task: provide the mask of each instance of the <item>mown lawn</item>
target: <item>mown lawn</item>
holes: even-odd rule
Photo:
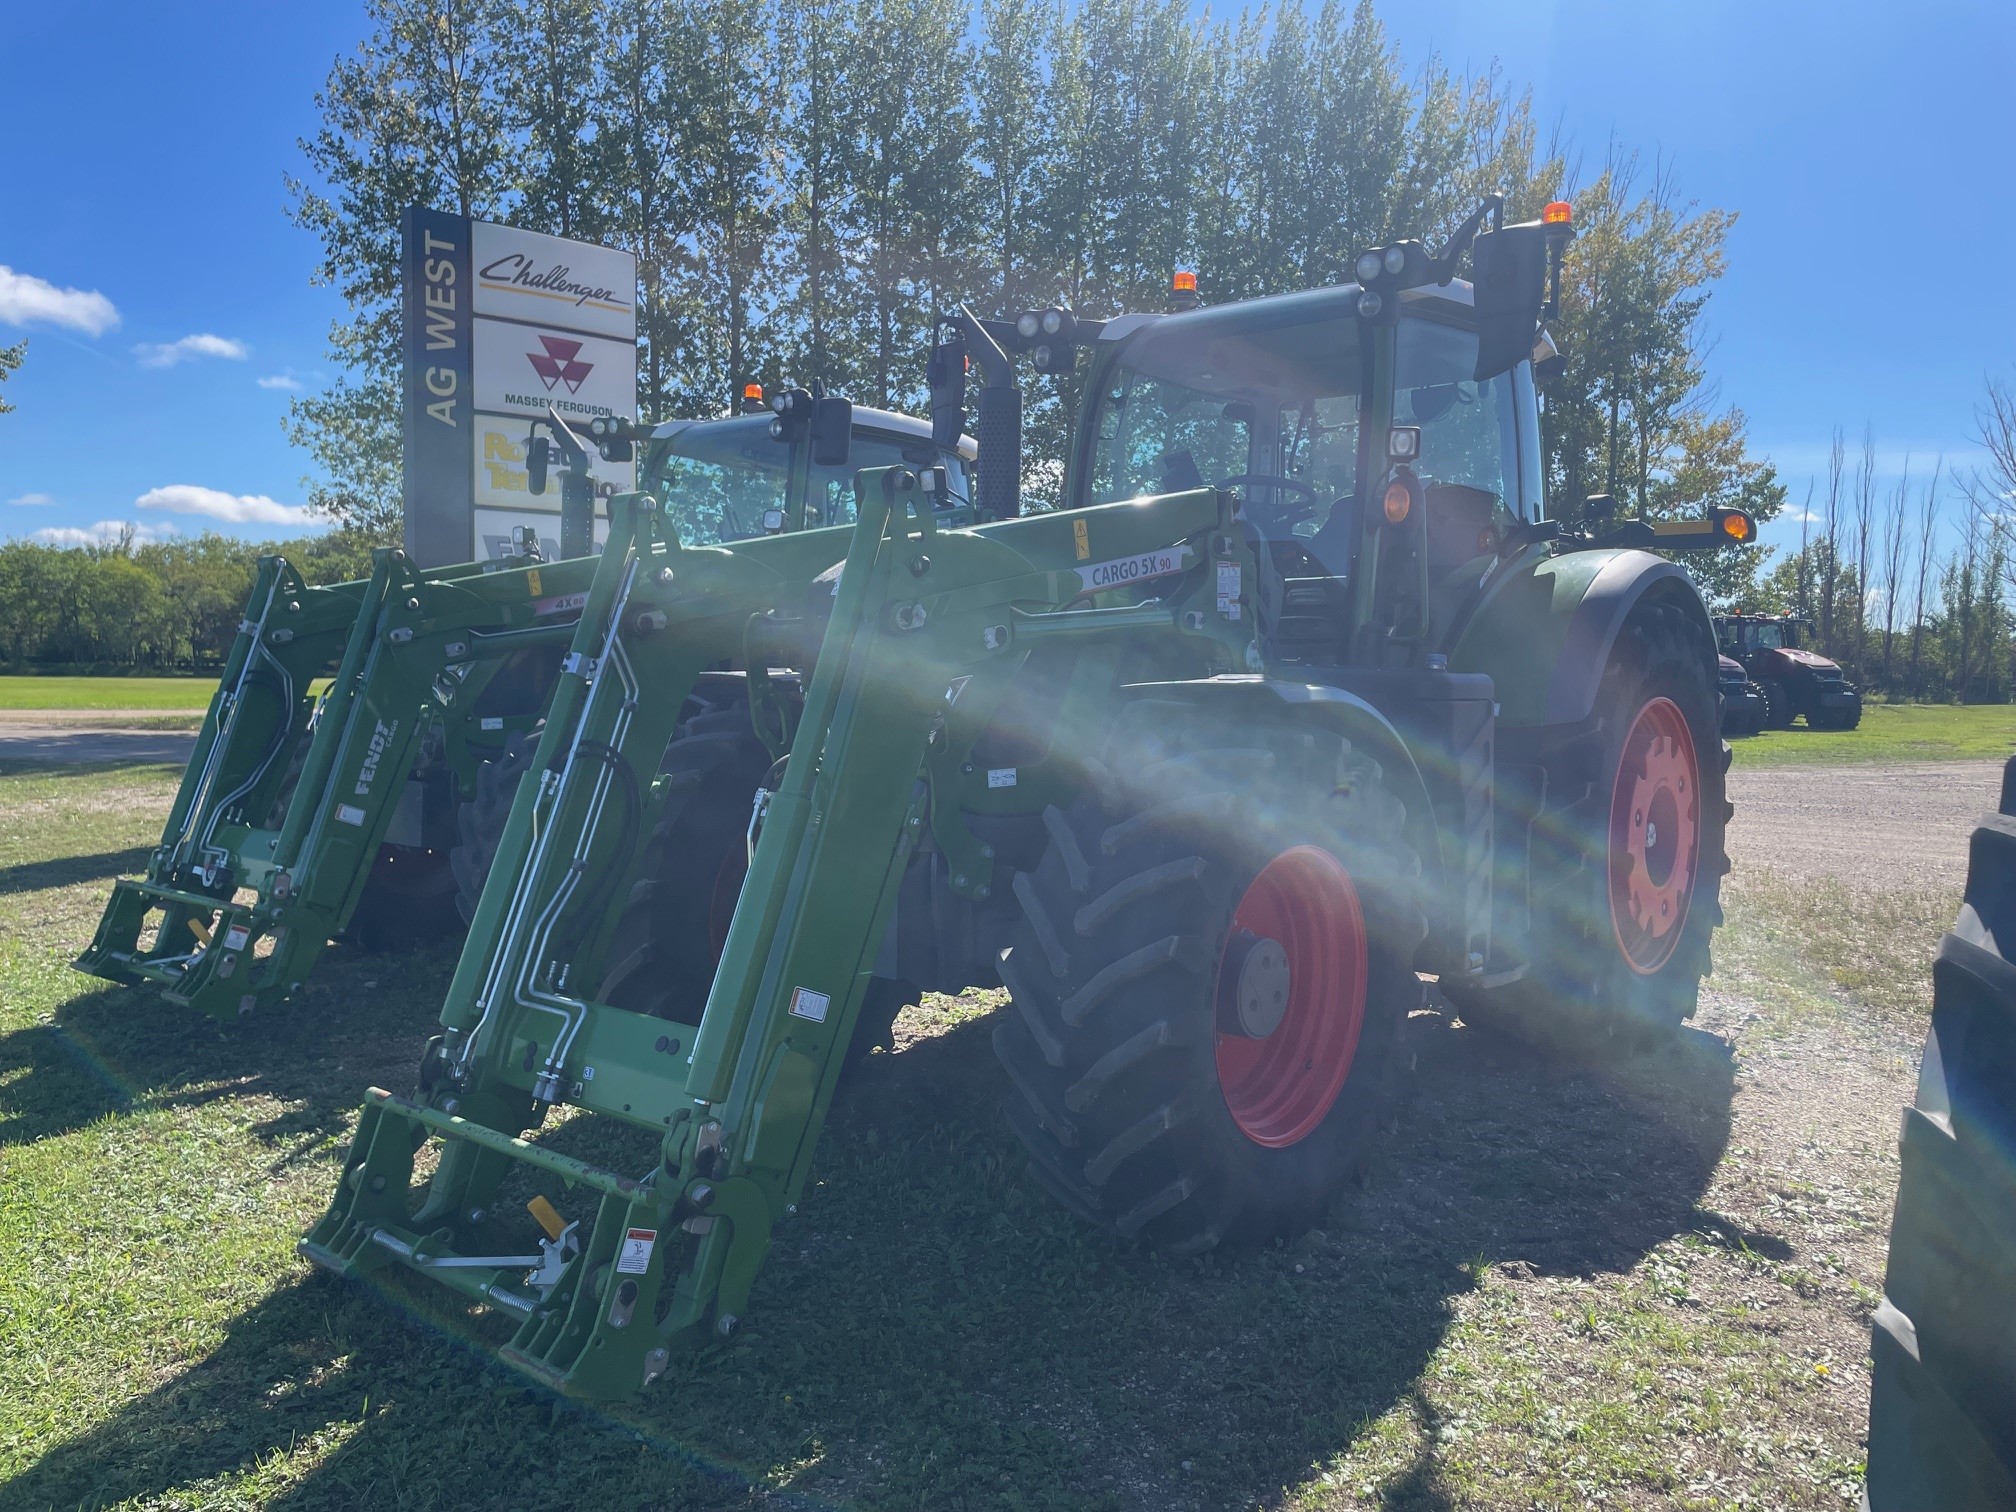
[[[310,1272],[291,1245],[322,1209],[364,1085],[408,1087],[453,950],[397,961],[333,949],[306,1001],[258,1022],[218,1027],[69,971],[114,875],[141,867],[176,781],[169,769],[0,770],[0,1365],[0,1506],[517,1508],[521,1507],[1220,1508],[1841,1507],[1857,1495],[1867,1383],[1862,1358],[1895,1175],[1890,1150],[1924,1010],[1923,963],[1952,899],[1926,900],[1899,929],[1866,927],[1890,901],[1840,896],[1820,930],[1772,934],[1779,896],[1736,897],[1703,1032],[1659,1056],[1602,1072],[1554,1064],[1429,1011],[1414,1019],[1418,1085],[1366,1184],[1292,1248],[1166,1263],[1090,1235],[1033,1188],[998,1113],[985,996],[935,1001],[905,1019],[899,1054],[875,1057],[836,1110],[802,1214],[782,1228],[741,1337],[688,1361],[641,1399],[601,1412],[559,1408],[469,1348],[470,1322],[410,1283],[347,1287]]]
[[[1731,739],[1735,762],[1746,766],[1825,765],[1848,763],[1896,763],[1984,757],[2005,758],[2016,751],[2016,705],[1871,705],[1866,707],[1859,727],[1853,731],[1813,731],[1803,726]]]
[[[0,676],[0,710],[205,710],[216,687],[216,678],[208,676]]]

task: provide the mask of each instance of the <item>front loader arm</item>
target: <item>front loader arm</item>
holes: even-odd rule
[[[609,862],[609,836],[579,762],[584,744],[616,745],[614,720],[684,699],[676,658],[703,654],[707,617],[681,618],[675,586],[686,576],[737,581],[792,536],[702,553],[617,525],[538,759],[541,781],[524,786],[444,1015],[444,1034],[423,1078],[426,1102],[370,1094],[335,1205],[301,1247],[314,1260],[349,1276],[400,1263],[519,1320],[502,1358],[559,1391],[596,1398],[628,1394],[667,1369],[674,1351],[737,1328],[774,1226],[798,1201],[906,862],[930,820],[926,760],[956,684],[962,719],[982,720],[1031,646],[1050,639],[1093,641],[1151,633],[1181,642],[1201,671],[1245,668],[1252,625],[1222,593],[1214,559],[1251,573],[1227,498],[1210,490],[956,531],[938,531],[914,473],[893,467],[860,475],[858,515],[781,784],[770,796],[718,972],[697,1024],[653,1019],[593,1001],[593,961],[560,961],[536,930],[572,878]],[[555,1102],[660,1133],[659,1160],[639,1176],[561,1168],[545,1146],[520,1138]],[[542,1241],[483,1255],[491,1201],[514,1168],[592,1190],[594,1210]],[[1162,599],[1079,610],[1087,533],[1115,558],[1180,548],[1194,565]],[[432,1134],[445,1140],[441,1161],[417,1211],[407,1205],[415,1148]],[[659,670],[646,668],[645,622],[668,650]],[[782,576],[770,594],[790,601]]]

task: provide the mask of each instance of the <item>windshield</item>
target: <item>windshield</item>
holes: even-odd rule
[[[1359,341],[1355,318],[1217,331],[1179,325],[1150,328],[1137,337],[1099,397],[1088,501],[1103,503],[1209,485],[1231,487],[1242,496],[1245,515],[1266,537],[1307,543],[1330,572],[1343,572],[1358,515],[1361,465]],[[1398,330],[1395,423],[1422,428],[1420,472],[1433,512],[1439,488],[1509,520],[1514,436],[1511,376],[1475,383],[1476,334],[1423,319],[1409,317]]]
[[[643,487],[661,497],[684,545],[712,545],[761,535],[766,511],[789,511],[788,491],[793,448],[770,434],[770,417],[752,415],[692,425],[675,437],[667,450],[655,459]],[[948,467],[949,493],[955,505],[964,505],[967,495],[963,466],[957,458],[933,457],[929,441],[856,427],[848,463],[835,467],[814,467],[811,471],[806,528],[850,523],[855,515],[854,474],[862,468],[936,461]]]

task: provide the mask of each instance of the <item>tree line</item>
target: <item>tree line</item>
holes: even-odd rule
[[[1800,510],[1800,546],[1736,597],[1736,606],[1801,616],[1811,623],[1813,647],[1836,660],[1865,690],[1903,701],[2007,702],[2016,692],[2016,440],[2016,390],[2004,379],[1989,378],[1975,416],[1974,438],[1982,461],[1965,469],[1906,457],[1893,473],[1882,465],[1874,435],[1866,429],[1853,451],[1840,429],[1832,435],[1824,483]]]
[[[215,533],[161,542],[139,542],[129,528],[125,536],[99,545],[60,547],[25,541],[0,542],[0,665],[14,671],[70,667],[149,671],[210,668],[221,664],[237,633],[260,553],[281,552],[313,583],[352,580],[369,574],[372,542],[361,532],[346,528],[288,543],[252,543]]]
[[[389,538],[399,525],[399,215],[408,202],[622,247],[638,255],[639,391],[647,420],[723,413],[745,382],[822,381],[862,403],[917,408],[934,317],[962,299],[991,314],[1058,303],[1090,317],[1163,306],[1174,269],[1192,269],[1208,302],[1344,282],[1357,251],[1406,235],[1438,242],[1489,192],[1505,193],[1514,219],[1572,197],[1580,226],[1556,331],[1571,364],[1548,402],[1548,472],[1556,512],[1573,520],[1592,491],[1653,517],[1719,502],[1774,515],[1783,495],[1769,466],[1750,455],[1742,412],[1714,403],[1701,324],[1734,215],[1686,202],[1669,171],[1616,150],[1589,170],[1536,124],[1530,99],[1492,71],[1465,75],[1433,57],[1409,65],[1390,42],[1369,0],[1291,0],[1200,20],[1182,0],[368,0],[368,39],[326,77],[290,213],[321,245],[319,274],[348,305],[330,336],[338,382],[293,404],[291,431],[321,467],[311,502]],[[1077,396],[1069,380],[1031,391],[1025,493],[1055,495]],[[1755,569],[1754,553],[1716,568],[1732,583]]]

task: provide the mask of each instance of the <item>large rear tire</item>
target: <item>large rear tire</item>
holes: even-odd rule
[[[1531,863],[1532,924],[1526,940],[1510,942],[1529,965],[1525,978],[1495,990],[1449,992],[1463,1018],[1574,1054],[1643,1047],[1672,1036],[1696,1008],[1700,981],[1711,969],[1710,939],[1722,919],[1719,888],[1729,866],[1723,842],[1732,808],[1725,796],[1730,751],[1717,729],[1713,656],[1695,625],[1678,610],[1649,606],[1633,613],[1612,652],[1597,698],[1598,725],[1571,802],[1536,818]]]
[[[499,846],[520,781],[532,765],[541,733],[538,728],[509,735],[498,758],[482,762],[477,771],[473,797],[457,807],[457,842],[448,855],[455,883],[455,907],[465,926],[472,923]]]
[[[697,710],[681,722],[660,766],[668,789],[664,809],[646,843],[642,870],[615,928],[596,1000],[637,1012],[697,1024],[708,996],[747,871],[747,836],[757,790],[773,786],[771,753],[755,735],[745,694],[713,688],[695,694]],[[867,991],[845,1059],[849,1064],[878,1047],[892,1047],[894,1020],[903,1008],[918,1001],[919,994],[906,984],[876,979]]]
[[[1178,1255],[1268,1238],[1309,1225],[1363,1162],[1402,1075],[1405,1018],[1421,997],[1411,962],[1426,929],[1416,899],[1420,863],[1401,837],[1405,807],[1384,785],[1378,765],[1331,732],[1203,723],[1194,707],[1142,702],[1129,710],[1107,755],[1108,791],[1044,813],[1051,843],[1039,865],[1013,882],[1024,915],[1000,964],[1014,1004],[993,1038],[1013,1088],[1005,1109],[1041,1184],[1086,1221]]]
[[[1795,713],[1787,688],[1781,681],[1774,679],[1759,679],[1758,685],[1764,696],[1765,708],[1762,723],[1764,728],[1780,730],[1790,729],[1794,723]]]

